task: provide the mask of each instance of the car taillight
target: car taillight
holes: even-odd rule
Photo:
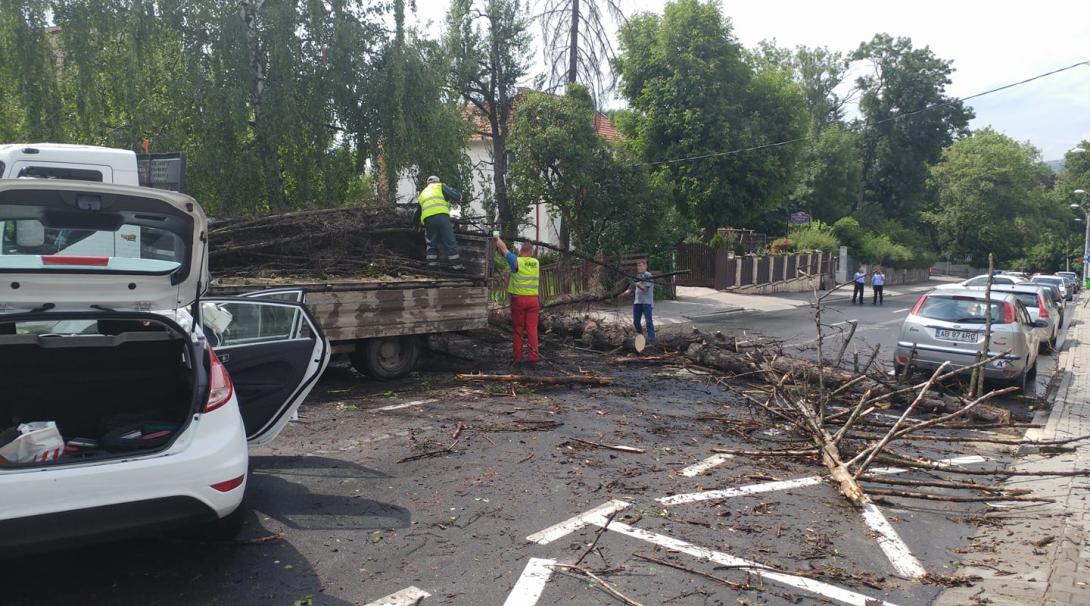
[[[916,303],[909,313],[916,316],[919,311],[928,297],[927,295],[923,295]]]
[[[1043,298],[1041,294],[1037,294],[1037,300],[1039,312],[1039,319],[1047,319],[1050,317],[1050,313],[1048,310]]]
[[[233,385],[227,370],[210,347],[207,351],[210,359],[209,393],[203,411],[207,413],[221,407],[229,401],[233,394]]]
[[[1014,306],[1009,300],[1004,303],[1004,316],[1003,323],[1007,324],[1015,322],[1015,311]]]

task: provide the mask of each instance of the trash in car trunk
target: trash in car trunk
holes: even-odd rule
[[[115,456],[146,453],[168,446],[186,425],[195,404],[195,379],[190,342],[185,334],[164,322],[148,319],[71,319],[17,322],[0,332],[0,365],[4,370],[0,379],[0,431],[31,422],[53,422],[64,442],[58,456],[51,460],[7,461],[5,467],[14,464],[62,464]]]

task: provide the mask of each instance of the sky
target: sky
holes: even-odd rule
[[[954,73],[946,93],[960,98],[1090,59],[1090,0],[1055,0],[1042,4],[1008,0],[917,0],[911,3],[868,0],[838,0],[832,3],[773,0],[722,0],[722,10],[732,21],[735,35],[744,46],[752,48],[761,40],[774,38],[779,46],[822,46],[848,53],[878,32],[910,37],[916,47],[929,46],[938,57],[953,61]],[[1029,141],[1042,151],[1042,160],[1059,159],[1082,139],[1090,140],[1090,64],[1048,78],[967,102],[976,112],[971,128],[991,127],[1019,141]],[[431,21],[428,30],[437,33],[450,0],[417,0],[417,14],[421,21]],[[661,12],[666,0],[619,0],[625,13]],[[537,72],[545,70],[537,49]],[[533,31],[540,37],[540,27],[534,24]]]

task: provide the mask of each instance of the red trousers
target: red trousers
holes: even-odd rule
[[[523,331],[527,334],[529,342],[529,361],[539,361],[538,323],[540,311],[539,297],[535,296],[521,295],[512,295],[511,300],[511,313],[513,328],[514,361],[519,362],[523,359]]]

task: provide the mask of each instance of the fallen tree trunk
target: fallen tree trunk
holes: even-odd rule
[[[779,376],[786,374],[815,383],[822,381],[827,388],[835,388],[856,381],[849,391],[859,393],[870,389],[875,397],[894,391],[880,382],[867,378],[860,380],[858,375],[847,370],[821,366],[811,361],[781,356],[766,361],[751,355],[734,353],[717,346],[705,344],[692,344],[686,352],[687,357],[698,364],[737,374],[765,372]],[[1011,423],[1011,412],[1002,408],[981,403],[969,412],[972,418],[986,423],[1007,424]],[[954,412],[963,408],[964,404],[957,399],[939,394],[933,394],[923,398],[917,408],[935,411]]]
[[[478,374],[457,374],[457,378],[462,381],[481,382],[506,382],[529,383],[549,385],[579,384],[590,385],[610,385],[615,380],[611,377],[587,375],[553,376],[515,375],[510,374],[502,375]]]

